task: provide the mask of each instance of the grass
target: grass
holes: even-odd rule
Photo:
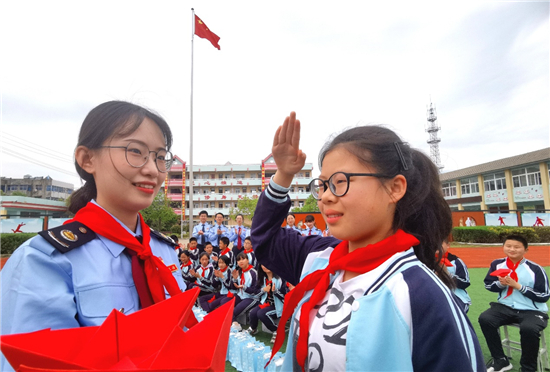
[[[478,337],[480,343],[484,358],[486,362],[491,358],[486,342],[478,322],[479,315],[484,311],[489,308],[489,303],[495,301],[497,297],[496,293],[490,292],[485,289],[483,280],[487,274],[488,268],[469,269],[471,285],[467,290],[472,300],[472,304],[468,312],[468,316]],[[520,353],[516,351],[512,351],[512,358],[511,362],[513,366],[512,372],[519,372],[519,365]],[[271,334],[260,331],[255,337],[266,345],[270,345]],[[509,331],[511,339],[515,340],[519,340],[519,330],[511,327]],[[550,342],[550,327],[547,327],[544,331],[546,337],[547,343]],[[225,371],[238,371],[231,366],[227,361]],[[545,267],[546,274],[550,276],[550,267]],[[286,350],[286,341],[280,350],[282,351]]]

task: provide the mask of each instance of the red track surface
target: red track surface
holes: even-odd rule
[[[467,248],[450,248],[449,252],[459,257],[464,261],[468,268],[488,268],[494,259],[505,257],[502,247],[469,247]],[[550,266],[550,246],[530,246],[525,256],[528,259],[542,266]]]

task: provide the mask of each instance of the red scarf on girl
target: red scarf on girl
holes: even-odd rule
[[[518,276],[516,272],[516,270],[519,265],[523,260],[523,259],[519,261],[515,264],[508,258],[506,259],[506,264],[508,268],[512,270],[511,273],[508,274],[511,278],[517,282],[518,280]],[[509,286],[508,285],[507,295],[504,297],[506,298],[512,294],[514,289],[513,287]]]
[[[449,259],[448,258],[448,252],[446,252],[442,257],[440,263],[441,264],[446,265],[444,266],[449,267],[453,266]]]
[[[250,264],[247,268],[242,270],[240,281],[240,285],[244,285],[245,283],[245,276],[244,274],[248,271],[254,267],[251,265]]]
[[[188,266],[192,265],[192,261],[190,260],[188,260],[187,264],[183,264],[183,262],[180,266],[180,268],[183,269],[184,267],[188,267]]]
[[[201,278],[202,276],[204,279],[205,275],[206,270],[210,267],[206,266],[208,267],[201,266],[200,269],[202,269]]]
[[[177,282],[170,269],[164,264],[160,258],[153,255],[149,244],[150,240],[150,228],[144,221],[140,213],[138,215],[140,220],[143,237],[143,243],[141,243],[112,217],[110,214],[96,204],[89,202],[86,206],[78,211],[72,220],[65,222],[79,221],[96,233],[137,253],[137,255],[143,262],[147,285],[154,303],[157,303],[165,299],[165,287],[171,297],[181,293]]]
[[[306,292],[313,289],[310,299],[302,305],[299,323],[300,331],[295,354],[298,364],[304,369],[305,361],[307,356],[308,344],[309,315],[314,306],[323,299],[330,284],[330,275],[342,270],[363,274],[376,268],[396,253],[404,251],[420,243],[415,237],[398,229],[395,234],[377,243],[356,249],[350,253],[348,249],[349,241],[342,241],[331,253],[328,266],[324,269],[315,271],[309,274],[297,284],[293,290],[286,294],[283,311],[278,327],[277,335],[268,364],[275,355],[282,345],[285,337],[285,326],[298,304],[303,298]]]

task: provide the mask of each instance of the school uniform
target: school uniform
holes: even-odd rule
[[[219,283],[219,291],[211,295],[203,296],[205,300],[201,302],[201,306],[206,312],[210,312],[215,309],[221,305],[221,301],[225,298],[233,298],[236,291],[233,285],[232,274],[231,268],[227,267],[224,271],[222,271],[224,275],[223,279],[218,277],[214,276],[214,281]]]
[[[224,251],[220,251],[219,256],[217,257],[225,256],[229,258],[230,264],[229,266],[233,268],[234,268],[235,264],[235,257],[233,251],[228,247],[226,247]]]
[[[190,270],[194,269],[195,266],[193,261],[190,258],[187,264],[183,264],[183,262],[180,266],[180,269],[182,273],[182,276],[188,288],[196,281],[196,278],[192,275],[190,274]]]
[[[197,286],[201,289],[201,295],[211,293],[216,291],[214,280],[214,267],[210,263],[205,267],[201,265],[195,270],[200,276],[196,278],[196,282]]]
[[[272,333],[277,330],[276,320],[281,317],[284,304],[284,297],[287,291],[286,283],[280,278],[273,277],[271,281],[269,281],[264,277],[263,284],[260,288],[260,297],[259,304],[250,311],[250,327],[253,329],[257,329],[260,320]],[[270,292],[265,292],[261,290],[269,284],[273,285]]]
[[[305,369],[362,371],[486,371],[482,353],[474,331],[469,321],[457,304],[451,291],[415,256],[413,248],[394,254],[377,267],[365,273],[344,282],[342,269],[330,275],[330,286],[309,319],[311,324],[308,330],[301,330],[298,321],[302,305],[311,297],[312,290],[306,292],[292,315],[287,349],[282,371],[291,371],[299,368],[295,353],[299,332],[309,332],[308,347]],[[334,237],[302,236],[278,227],[285,217],[290,206],[288,189],[271,182],[259,199],[253,223],[252,238],[254,249],[259,262],[269,266],[271,270],[290,283],[298,283],[310,273],[327,268],[331,254],[340,241]]]
[[[228,237],[229,239],[229,230],[226,226],[222,225],[213,224],[208,233],[208,238],[209,240],[212,244],[214,248],[214,252],[219,253],[219,240],[223,237]],[[222,231],[222,234],[217,234],[218,229]]]
[[[250,265],[252,265],[257,270],[259,269],[259,265],[257,260],[253,249],[249,250],[251,251],[244,251],[248,259]]]
[[[1,272],[2,291],[1,310],[2,334],[26,333],[48,328],[52,330],[101,325],[114,308],[128,315],[140,309],[141,305],[132,274],[132,260],[125,247],[98,234],[77,221],[42,232],[28,240],[15,250]],[[164,263],[171,271],[181,291],[186,289],[173,244],[152,230],[149,243],[153,255],[161,258]],[[116,217],[112,216],[117,223],[133,236],[142,236],[142,228],[139,218],[135,233],[127,228]],[[3,356],[0,370],[11,370]],[[56,245],[49,242],[43,235],[51,236],[60,243]],[[65,236],[74,240],[69,241]]]
[[[257,272],[251,264],[247,269],[242,271],[238,279],[232,279],[234,284],[243,285],[243,288],[239,288],[233,287],[238,290],[235,295],[235,305],[233,315],[233,321],[235,321],[240,314],[248,311],[258,304],[259,289],[257,285]],[[221,305],[231,300],[229,297],[221,301]]]
[[[463,305],[463,310],[467,313],[471,304],[471,299],[466,290],[470,285],[469,273],[466,265],[460,258],[455,255],[448,253],[447,258],[451,266],[447,266],[448,271],[456,285],[454,292]]]
[[[302,236],[322,236],[323,234],[321,230],[315,227],[311,228],[312,229],[306,228],[306,229],[302,231]]]
[[[520,323],[521,343],[522,353],[520,363],[523,370],[535,370],[540,342],[540,334],[546,327],[548,323],[548,307],[546,303],[550,298],[549,280],[544,269],[539,265],[525,258],[519,262],[515,271],[517,275],[517,281],[522,287],[518,290],[501,284],[497,277],[490,275],[495,270],[511,268],[507,265],[507,258],[502,258],[493,261],[484,280],[486,289],[492,292],[498,293],[498,303],[491,302],[491,307],[480,315],[479,322],[493,358],[498,359],[505,357],[497,328],[505,324]]]
[[[204,247],[206,243],[210,241],[209,238],[209,234],[211,226],[207,221],[203,224],[199,223],[198,225],[194,226],[192,234],[192,236],[196,238],[197,240],[197,246],[199,249],[199,253],[203,253],[201,252],[204,251]],[[199,231],[201,231],[205,234],[201,235],[199,234]]]
[[[230,229],[228,237],[233,244],[233,252],[235,256],[244,249],[244,244],[245,238],[250,235],[250,230],[243,226],[235,226]]]

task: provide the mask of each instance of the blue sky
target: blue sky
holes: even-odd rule
[[[174,130],[173,152],[185,160],[189,159],[191,32],[191,8],[220,38],[220,52],[205,39],[194,38],[194,164],[257,163],[269,154],[274,131],[292,109],[303,122],[302,147],[318,172],[317,155],[324,142],[334,133],[359,124],[385,124],[399,133],[404,140],[429,154],[425,130],[427,104],[434,102],[441,131],[440,153],[445,172],[550,146],[549,2],[477,2],[283,1],[275,2],[237,1],[94,1],[2,2],[0,6],[0,47],[3,55],[0,65],[2,152],[2,176],[45,175],[80,186],[71,159],[81,123],[89,110],[103,101],[121,99],[144,105],[162,114]]]

